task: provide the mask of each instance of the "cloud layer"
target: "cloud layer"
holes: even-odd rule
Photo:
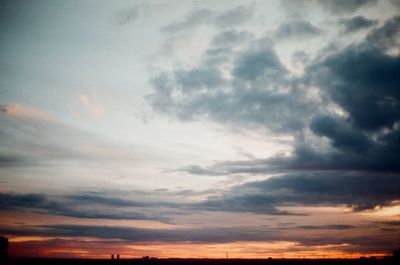
[[[359,0],[257,1],[253,3],[215,1],[138,2],[130,6],[118,1],[100,3],[95,7],[89,2],[44,3],[13,5],[5,1],[0,16],[5,58],[1,68],[0,138],[0,212],[2,216],[0,233],[10,237],[13,254],[36,248],[46,255],[97,255],[109,242],[133,255],[174,255],[186,247],[201,248],[201,252],[224,253],[229,248],[238,255],[262,257],[266,249],[280,253],[343,253],[383,255],[398,245],[400,186],[400,78],[400,19],[395,1]]]

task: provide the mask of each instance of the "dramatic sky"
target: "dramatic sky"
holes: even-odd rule
[[[181,0],[137,1],[60,1],[5,1],[0,3],[0,235],[10,238],[10,255],[19,256],[108,258],[112,252],[125,257],[226,257],[258,258],[273,257],[356,257],[362,255],[385,255],[400,244],[400,0],[321,0],[243,1],[235,0],[185,1]]]

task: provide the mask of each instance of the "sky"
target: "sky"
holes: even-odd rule
[[[0,6],[0,233],[10,240],[9,254],[13,257],[44,257],[109,258],[112,253],[118,253],[124,258],[148,256],[191,258],[273,258],[315,258],[384,256],[400,245],[400,0],[374,0],[188,1],[178,0],[120,1],[91,0],[63,1],[17,1],[2,0]]]

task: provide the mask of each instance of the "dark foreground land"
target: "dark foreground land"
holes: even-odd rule
[[[10,265],[24,264],[29,265],[187,265],[258,265],[303,265],[334,265],[338,264],[351,265],[385,265],[400,264],[399,260],[389,259],[131,259],[109,260],[81,259],[10,259],[4,263]]]

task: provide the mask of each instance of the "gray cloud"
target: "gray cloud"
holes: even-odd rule
[[[176,21],[164,27],[162,30],[166,32],[172,33],[190,29],[201,24],[206,24],[210,22],[213,18],[214,16],[214,12],[208,9],[201,9],[197,10],[194,10],[189,14],[182,20],[178,21]]]
[[[368,19],[362,16],[356,16],[349,19],[345,19],[340,21],[340,24],[343,26],[345,34],[346,33],[350,33],[358,31],[362,29],[364,29],[368,28],[377,24],[377,21],[375,20]]]
[[[357,226],[345,224],[332,224],[328,225],[302,225],[296,226],[297,229],[314,230],[346,230],[351,229],[358,228]]]
[[[362,153],[367,151],[371,144],[367,136],[361,132],[351,127],[347,124],[345,120],[336,119],[332,117],[326,116],[321,116],[314,118],[310,125],[310,129],[317,135],[326,137],[330,139],[332,143],[332,146],[345,151],[350,152]]]
[[[290,133],[295,136],[296,142],[291,156],[278,155],[272,158],[237,161],[222,161],[208,167],[190,165],[178,170],[200,175],[262,174],[279,173],[284,175],[236,186],[220,195],[211,196],[206,200],[189,207],[206,211],[248,212],[260,214],[289,215],[293,213],[280,210],[284,206],[332,206],[345,205],[357,211],[389,205],[400,198],[399,158],[400,142],[400,115],[398,85],[400,81],[397,73],[400,68],[398,53],[393,55],[399,36],[399,17],[394,17],[372,31],[359,43],[354,43],[340,49],[322,49],[316,59],[307,61],[304,77],[292,79],[276,54],[270,41],[266,39],[252,39],[249,48],[231,53],[231,60],[222,61],[231,65],[231,80],[225,82],[223,89],[210,85],[202,85],[201,90],[191,91],[182,98],[175,98],[173,94],[179,91],[180,84],[172,74],[165,72],[153,82],[155,92],[148,97],[154,109],[181,119],[207,118],[219,122],[247,128],[257,125],[270,131]],[[315,102],[304,96],[310,86],[318,87],[321,101]],[[329,241],[319,237],[315,243],[311,240],[300,241],[303,245],[322,244]],[[350,241],[356,244],[367,244],[368,238],[358,238]],[[324,105],[332,104],[344,114],[336,114]],[[348,10],[356,10],[366,3],[360,4],[347,6]],[[334,241],[339,244],[349,241],[345,238]],[[352,229],[345,225],[335,229]],[[320,145],[314,143],[324,142],[328,144]]]
[[[177,171],[187,172],[192,174],[199,175],[203,175],[216,176],[220,175],[243,174],[259,174],[272,173],[277,170],[281,170],[282,164],[286,165],[286,160],[282,163],[283,158],[276,158],[274,159],[255,159],[247,160],[225,161],[220,161],[208,167],[202,167],[195,165],[190,165],[177,169]],[[273,165],[274,163],[280,165],[275,167]]]
[[[54,215],[66,216],[79,218],[102,219],[125,220],[158,220],[162,222],[166,222],[170,220],[158,207],[162,207],[166,203],[148,202],[143,202],[131,200],[126,200],[118,198],[91,194],[74,194],[66,196],[57,196],[49,197],[48,195],[40,193],[34,194],[0,193],[0,203],[1,209],[6,210],[29,211],[39,213],[44,213]],[[149,208],[153,208],[153,211],[148,211]]]
[[[132,243],[141,243],[157,241],[160,242],[180,242],[203,243],[225,243],[243,241],[275,241],[284,240],[298,242],[303,246],[319,245],[338,244],[353,243],[352,247],[362,249],[364,245],[369,248],[373,241],[371,237],[355,237],[345,236],[338,238],[307,236],[299,236],[288,234],[284,234],[280,231],[263,227],[243,227],[221,228],[167,229],[147,229],[131,227],[113,226],[93,226],[71,225],[49,225],[42,226],[2,229],[0,231],[4,234],[8,234],[24,236],[30,236],[34,235],[39,236],[64,237],[92,237],[100,239],[106,239],[109,243],[113,240],[121,240]],[[379,240],[383,243],[389,243],[393,244],[393,238],[386,238]],[[337,230],[332,227],[327,229]],[[326,229],[322,225],[320,229]],[[310,230],[306,227],[305,230]]]
[[[220,28],[230,27],[243,24],[253,16],[254,10],[253,4],[249,6],[237,6],[226,11],[221,13],[214,10],[206,9],[200,9],[194,10],[185,17],[184,19],[172,22],[172,23],[162,28],[162,30],[169,33],[173,33],[182,32],[196,27],[202,25],[214,25]]]
[[[363,48],[368,48],[372,49],[374,48],[382,50],[388,50],[395,49],[397,52],[397,58],[399,53],[400,40],[399,36],[400,32],[400,16],[396,16],[386,21],[383,26],[369,33],[366,39],[365,47]]]
[[[277,156],[267,159],[257,159],[245,161],[223,161],[205,168],[193,165],[180,169],[195,174],[221,175],[226,174],[261,174],[291,170],[332,170],[374,172],[386,173],[400,171],[398,153],[400,149],[399,141],[400,133],[400,95],[398,91],[400,62],[399,55],[389,55],[396,46],[400,30],[399,16],[385,21],[384,25],[370,32],[363,42],[349,45],[340,50],[333,51],[310,62],[302,79],[290,82],[285,76],[281,66],[274,56],[267,52],[260,52],[261,55],[253,55],[257,60],[252,60],[253,53],[243,53],[236,62],[237,79],[251,81],[251,87],[258,85],[257,80],[263,80],[264,89],[261,94],[256,88],[249,91],[239,86],[240,92],[229,94],[237,96],[246,93],[246,99],[253,99],[248,101],[232,101],[238,104],[235,109],[230,112],[231,116],[221,120],[228,121],[230,117],[245,119],[262,124],[267,127],[291,128],[296,134],[296,143],[292,155],[287,157]],[[305,87],[318,86],[323,104],[335,103],[342,109],[346,116],[340,117],[331,113],[321,105],[302,99],[299,88],[302,82]],[[293,89],[290,94],[274,97],[265,90],[269,88],[267,81],[274,86],[285,84]],[[252,120],[259,115],[257,108],[250,108],[247,113],[241,109],[249,103],[259,104],[264,113],[260,119]],[[330,146],[321,148],[312,143],[320,137],[328,139]],[[218,114],[218,110],[208,109],[210,118]],[[305,137],[308,129],[313,133],[314,138]],[[235,111],[240,110],[242,117],[234,115]],[[299,127],[289,127],[297,123],[292,118],[298,121]],[[284,107],[275,109],[281,102]],[[285,127],[281,120],[290,123]],[[242,64],[244,71],[237,71]],[[275,70],[269,72],[269,67]],[[223,97],[219,102],[223,102]]]
[[[281,24],[274,33],[274,38],[277,40],[300,40],[307,39],[318,36],[322,34],[322,30],[318,28],[310,23],[306,21],[300,20],[293,20],[295,21],[291,21]]]
[[[207,68],[196,68],[188,70],[175,70],[175,77],[176,82],[181,88],[183,93],[186,93],[188,91],[199,90],[204,88],[207,89],[211,89],[223,85],[225,81],[224,80],[219,69],[211,68]]]
[[[222,228],[204,228],[182,229],[147,229],[131,227],[111,226],[91,226],[69,225],[45,225],[43,226],[29,227],[21,229],[0,229],[2,234],[25,235],[55,236],[58,237],[92,237],[104,239],[120,239],[131,242],[182,242],[205,243],[213,242],[214,243],[224,243],[238,241],[263,241],[272,239],[271,233],[266,229],[242,227]]]
[[[214,175],[212,176],[220,175],[224,175],[228,173],[226,171],[218,170],[218,166],[214,166],[213,168],[206,168],[195,165],[190,165],[181,168],[175,171],[182,172],[187,172],[191,174],[198,175]]]
[[[400,1],[398,0],[391,0],[390,2],[392,5],[400,10]]]
[[[0,154],[0,168],[24,166],[30,163],[28,159],[21,157],[23,156],[18,156],[6,154]]]
[[[224,192],[204,194],[207,198],[199,202],[194,202],[189,199],[176,200],[179,196],[188,197],[188,192],[180,195],[164,193],[163,198],[156,199],[149,191],[144,199],[129,199],[123,198],[115,193],[94,193],[90,192],[55,196],[50,196],[43,194],[28,194],[0,193],[0,207],[5,210],[20,210],[81,218],[99,218],[121,220],[125,219],[136,220],[157,220],[163,222],[170,222],[175,215],[204,211],[241,212],[250,212],[259,214],[282,215],[292,215],[293,213],[280,210],[279,207],[286,206],[318,205],[322,206],[331,205],[347,205],[356,211],[368,209],[372,209],[377,206],[383,206],[390,205],[392,201],[399,199],[400,189],[400,180],[396,174],[389,174],[385,175],[335,172],[301,173],[297,172],[280,176],[272,177],[262,181],[255,181],[236,186]]]
[[[282,64],[272,48],[267,47],[264,49],[254,50],[250,50],[245,53],[241,55],[235,63],[232,73],[234,76],[240,79],[251,81],[255,80],[260,77],[265,77],[270,80],[277,80],[281,79],[287,72],[285,68]]]
[[[350,114],[353,123],[363,129],[375,130],[386,126],[391,128],[400,117],[399,96],[397,85],[400,81],[397,72],[400,66],[400,58],[384,54],[382,50],[359,47],[349,47],[343,51],[327,58],[322,65],[320,64],[314,66],[327,71],[326,78],[316,77],[317,81],[327,90],[331,98]],[[347,71],[352,65],[354,69],[351,74]]]
[[[346,205],[353,208],[356,211],[368,209],[372,209],[377,206],[381,206],[390,205],[392,201],[399,199],[400,189],[400,180],[396,174],[391,175],[347,174],[336,172],[324,173],[299,173],[268,178],[267,180],[246,183],[235,187],[222,196],[211,197],[203,205],[206,209],[215,210],[262,213],[273,214],[291,214],[286,212],[281,212],[276,208],[280,206],[321,205]]]
[[[230,30],[223,31],[219,33],[212,38],[212,47],[219,47],[228,48],[233,46],[233,47],[237,46],[246,41],[253,36],[253,34],[247,31],[242,30],[228,29]]]
[[[215,35],[211,40],[211,44],[208,48],[204,53],[202,59],[202,65],[207,68],[213,68],[222,66],[230,64],[232,60],[236,57],[236,53],[251,40],[254,40],[254,35],[250,32],[243,30],[230,29],[221,32]]]
[[[346,14],[355,12],[361,8],[367,6],[375,5],[377,2],[377,0],[319,0],[318,3],[320,4],[329,11],[336,14]]]
[[[361,8],[375,5],[379,0],[282,0],[281,5],[291,12],[296,12],[300,9],[301,10],[308,9],[312,8],[316,6],[320,7],[322,10],[332,14],[340,15],[353,13],[361,9]]]
[[[325,233],[316,235],[311,231],[317,226],[304,226],[303,231],[310,231],[306,234],[302,234],[290,233],[289,230],[283,231],[279,229],[272,229],[264,227],[241,227],[221,228],[221,227],[182,229],[148,229],[132,227],[118,226],[92,226],[59,224],[58,225],[25,226],[1,228],[0,233],[8,235],[31,236],[72,237],[71,241],[77,240],[81,237],[93,237],[108,243],[112,242],[117,243],[122,241],[125,243],[168,242],[214,243],[224,243],[244,241],[261,241],[265,242],[278,241],[289,241],[298,243],[292,250],[298,250],[304,247],[347,244],[348,246],[341,250],[350,252],[355,251],[359,252],[384,251],[397,246],[397,238],[392,234],[399,234],[392,231],[381,234],[378,238],[374,235],[357,236],[349,234],[345,234],[329,233],[329,230],[336,231],[334,230],[352,229],[350,225],[342,225],[320,226],[318,229],[326,230]],[[50,242],[50,246],[54,246],[54,241],[41,242],[44,244]]]
[[[118,25],[124,25],[129,23],[139,18],[140,14],[140,8],[139,6],[135,6],[133,7],[125,8],[118,11],[115,16]]]
[[[255,6],[252,5],[248,6],[238,6],[234,8],[230,9],[219,15],[215,18],[215,24],[220,27],[228,27],[237,25],[241,25],[253,17],[254,11],[254,7]]]
[[[208,49],[204,56],[205,60],[198,66],[183,71],[179,69],[172,71],[161,72],[150,81],[155,91],[147,97],[154,110],[185,120],[208,118],[212,120],[229,124],[242,124],[246,126],[254,126],[276,132],[286,132],[298,130],[303,127],[304,122],[312,111],[317,107],[315,103],[305,97],[304,88],[296,84],[297,80],[287,77],[288,72],[279,59],[269,41],[265,39],[255,40],[251,47],[241,51],[230,53],[230,57],[220,57],[221,53],[213,53],[219,58],[215,60],[210,59],[211,54],[209,52],[212,48]],[[221,75],[221,61],[232,65],[231,75],[233,79],[224,79]],[[216,41],[220,46],[222,41]],[[223,38],[220,34],[217,38]]]
[[[380,137],[377,141],[372,144],[365,142],[365,136],[354,132],[350,137],[354,137],[355,142],[348,142],[348,139],[343,138],[348,132],[340,132],[337,136],[330,132],[329,133],[333,140],[330,138],[336,148],[332,150],[321,150],[314,147],[307,143],[300,143],[294,146],[294,150],[290,156],[277,155],[270,158],[264,159],[241,160],[235,161],[220,161],[208,167],[203,167],[192,165],[178,169],[178,171],[184,171],[192,174],[217,176],[218,175],[245,174],[263,174],[280,173],[290,171],[328,171],[333,170],[344,171],[380,172],[380,174],[397,173],[400,171],[399,160],[397,153],[399,149],[398,140],[400,134],[396,131]]]

